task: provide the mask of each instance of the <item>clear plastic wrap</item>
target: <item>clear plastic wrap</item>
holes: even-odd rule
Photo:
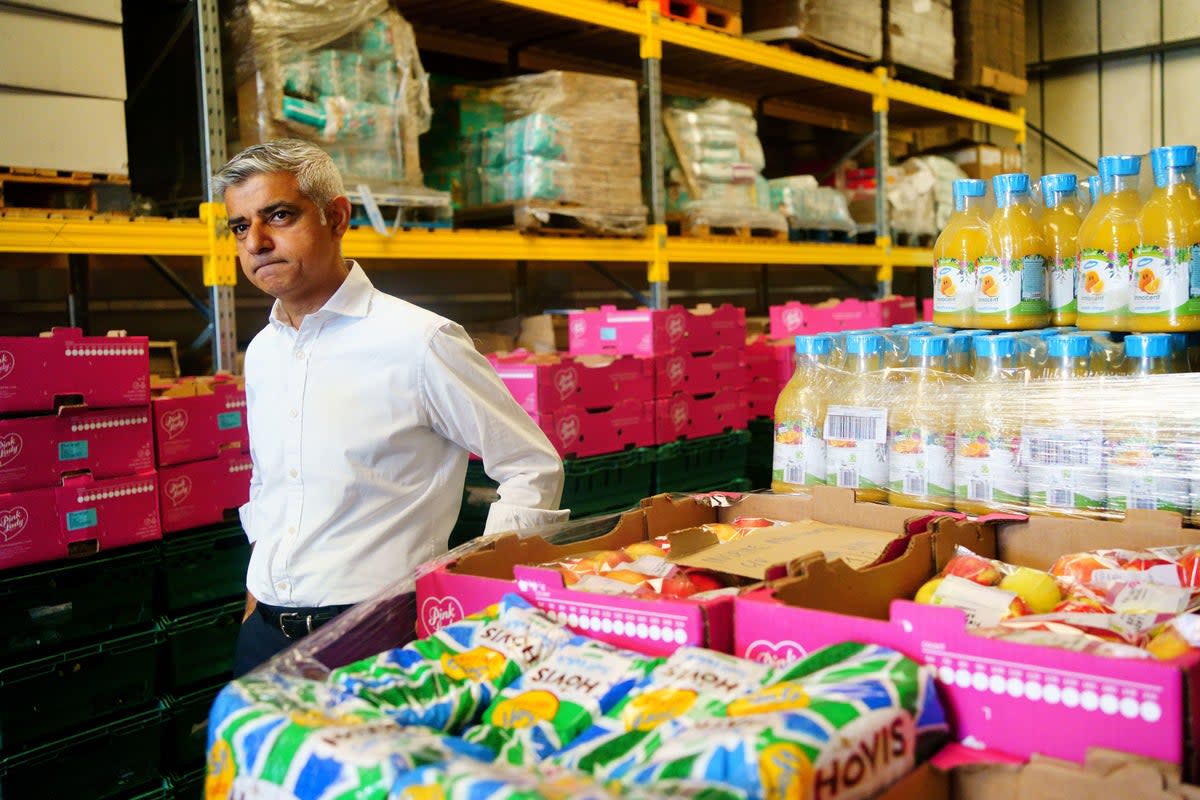
[[[815,177],[807,175],[768,180],[771,206],[785,215],[791,228],[806,230],[827,230],[854,234],[857,230],[857,225],[850,214],[846,194],[836,188],[819,186]]]
[[[235,46],[240,146],[282,137],[294,137],[311,141],[325,148],[339,168],[348,187],[366,186],[368,191],[420,206],[449,206],[449,195],[424,188],[418,151],[418,136],[430,128],[431,113],[428,84],[411,26],[383,0],[347,0],[332,14],[327,3],[316,0],[240,0],[231,18],[232,36]]]

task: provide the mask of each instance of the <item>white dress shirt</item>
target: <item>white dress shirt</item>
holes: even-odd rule
[[[261,602],[276,606],[311,607],[357,603],[445,550],[460,507],[469,451],[480,454],[487,474],[499,482],[499,497],[487,520],[487,532],[546,524],[564,519],[569,512],[557,510],[564,482],[561,460],[539,428],[519,406],[458,324],[375,289],[360,266],[352,262],[350,274],[321,310],[304,317],[298,330],[290,326],[277,300],[267,326],[252,340],[245,357],[247,407],[253,470],[249,502],[241,508],[241,521],[254,548],[247,576],[247,589]]]

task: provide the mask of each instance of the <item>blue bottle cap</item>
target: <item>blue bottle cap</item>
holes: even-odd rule
[[[1141,157],[1130,155],[1117,155],[1115,156],[1102,156],[1099,161],[1099,173],[1103,192],[1107,194],[1113,192],[1115,185],[1115,176],[1135,176],[1139,174],[1141,166]]]
[[[947,355],[950,337],[942,335],[913,337],[909,339],[909,356],[924,357],[938,357]]]
[[[795,351],[797,354],[810,355],[827,355],[831,352],[833,343],[831,337],[824,335],[804,335],[795,337]]]
[[[1172,352],[1186,351],[1188,348],[1188,335],[1185,333],[1170,333]]]
[[[1024,173],[1005,173],[993,177],[993,188],[998,206],[1003,207],[1010,205],[1013,196],[1028,193],[1029,189],[1029,175]]]
[[[875,355],[881,352],[883,342],[883,338],[877,334],[869,333],[857,333],[847,336],[846,345],[848,353],[857,354]]]
[[[1169,174],[1171,170],[1190,170],[1196,166],[1197,148],[1191,145],[1175,145],[1156,148],[1151,151],[1151,163],[1156,185],[1163,188],[1168,185]]]
[[[1089,356],[1091,352],[1091,338],[1086,336],[1062,335],[1056,335],[1048,339],[1049,356],[1058,358],[1065,357],[1078,357]]]
[[[971,329],[973,330],[964,331],[962,332],[974,338],[985,336],[994,335],[993,331],[985,329]]]
[[[1126,356],[1135,358],[1152,357],[1165,358],[1169,356],[1171,345],[1171,336],[1167,334],[1149,334],[1145,335],[1127,335],[1124,341]]]
[[[965,200],[969,197],[985,197],[987,189],[986,182],[982,180],[972,179],[959,179],[952,182],[952,189],[954,206],[957,211],[962,211],[965,207]]]
[[[1041,184],[1043,195],[1043,200],[1046,207],[1052,208],[1058,205],[1058,197],[1062,194],[1072,194],[1076,191],[1077,179],[1075,175],[1070,173],[1047,174],[1041,178]]]
[[[956,333],[947,335],[949,352],[958,353],[969,353],[971,349],[973,341],[975,337],[970,333],[965,331],[961,331]]]
[[[974,342],[976,356],[988,358],[999,358],[1010,357],[1015,353],[1016,345],[1016,337],[1006,334],[975,337]]]

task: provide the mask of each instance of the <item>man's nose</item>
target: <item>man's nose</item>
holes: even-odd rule
[[[252,223],[249,227],[245,240],[245,246],[248,252],[253,253],[259,253],[268,251],[274,247],[266,227],[257,223]]]

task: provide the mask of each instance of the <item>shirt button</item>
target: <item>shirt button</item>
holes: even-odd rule
[[[298,410],[294,408],[290,410],[289,414],[292,419],[296,419],[299,415],[299,411]]]
[[[288,474],[291,478],[295,478],[299,475],[297,470],[293,468],[294,469],[290,469]]]
[[[293,535],[297,534],[296,533],[296,528],[293,526],[287,529],[288,534]]]
[[[300,350],[296,350],[294,354],[297,359],[304,359],[305,355],[304,351]]]
[[[285,581],[280,581],[276,586],[279,591],[287,591],[289,584]]]

